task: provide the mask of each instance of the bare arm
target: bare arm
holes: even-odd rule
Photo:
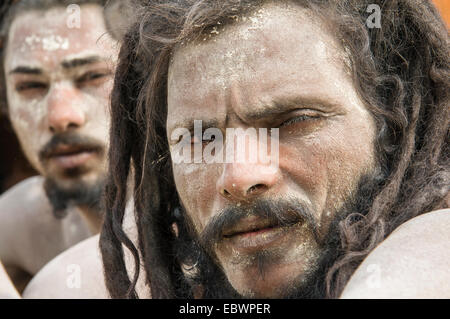
[[[425,214],[408,221],[397,229],[366,258],[353,275],[343,292],[340,298],[450,298],[450,208]]]

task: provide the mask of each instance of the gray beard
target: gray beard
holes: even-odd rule
[[[366,214],[369,210],[384,178],[383,173],[379,172],[361,177],[356,193],[343,206],[340,210],[335,213],[335,217],[330,226],[328,233],[322,242],[322,253],[317,262],[315,269],[302,278],[293,281],[291,287],[283,287],[283,291],[280,291],[279,298],[308,298],[317,299],[326,297],[326,276],[328,271],[342,255],[339,227],[339,223],[352,213]],[[184,265],[195,265],[196,271],[194,276],[185,279],[191,288],[202,287],[203,292],[203,298],[248,298],[248,296],[242,296],[237,293],[228,281],[223,272],[200,242],[198,236],[192,235],[190,221],[185,218],[185,212],[178,214],[180,229],[180,235],[177,241],[175,250],[178,258]],[[259,262],[264,266],[266,255]]]

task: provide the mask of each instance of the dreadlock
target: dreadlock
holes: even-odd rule
[[[333,298],[338,297],[352,274],[364,258],[397,227],[406,221],[423,213],[445,207],[445,198],[448,193],[449,167],[449,103],[450,81],[449,34],[438,12],[429,1],[421,0],[292,0],[292,2],[311,10],[329,26],[349,56],[355,88],[376,122],[378,131],[376,146],[380,162],[386,175],[367,209],[350,214],[338,224],[339,240],[339,258],[326,272],[326,296]],[[107,190],[106,216],[100,242],[104,265],[106,284],[112,298],[136,298],[135,287],[139,273],[139,263],[143,263],[153,298],[193,297],[195,287],[188,284],[180,265],[182,261],[174,249],[177,239],[171,228],[179,202],[172,173],[165,126],[167,114],[167,77],[171,55],[177,46],[211,31],[214,26],[231,24],[236,14],[245,15],[259,8],[265,1],[245,0],[202,0],[166,1],[150,1],[140,9],[139,22],[130,29],[122,45],[112,101],[112,116],[110,158],[110,172]],[[132,165],[134,173],[134,190],[135,214],[139,241],[136,249],[122,229],[125,206],[126,181]],[[368,4],[378,4],[382,11],[381,28],[366,28]],[[131,251],[135,260],[135,275],[130,280],[124,262],[123,245]],[[183,221],[178,236],[183,236]]]

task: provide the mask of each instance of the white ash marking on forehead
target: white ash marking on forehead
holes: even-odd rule
[[[33,34],[26,37],[25,40],[20,49],[21,52],[26,52],[27,48],[31,50],[35,50],[39,48],[45,51],[68,50],[70,47],[70,42],[68,38],[59,36],[54,34],[43,37]]]
[[[263,57],[267,54],[267,48],[263,45],[251,50],[243,50],[241,44],[247,43],[255,37],[255,32],[263,32],[268,27],[266,23],[271,23],[270,19],[276,16],[306,16],[311,23],[322,29],[320,22],[314,16],[312,12],[308,9],[285,3],[269,3],[245,16],[236,16],[229,17],[237,21],[230,26],[221,23],[214,27],[209,35],[202,39],[193,41],[189,40],[185,41],[180,47],[181,55],[185,55],[183,59],[196,59],[196,49],[200,46],[205,46],[214,45],[218,35],[226,36],[230,45],[214,56],[218,63],[214,65],[208,65],[208,72],[202,72],[202,67],[197,69],[198,79],[200,83],[211,83],[221,90],[225,90],[229,89],[230,84],[238,82],[243,78],[252,79],[257,75],[253,70],[249,69],[249,61]],[[329,58],[328,53],[332,53],[335,44],[327,44],[318,39],[316,48],[321,55]],[[188,94],[189,88],[185,86],[184,90]],[[212,37],[214,39],[207,42],[203,42]],[[208,93],[209,89],[205,88],[204,94]],[[169,72],[169,78],[173,77]],[[234,44],[237,44],[238,50]],[[205,75],[209,73],[210,77]]]
[[[59,49],[64,50],[68,50],[70,45],[69,39],[67,38],[63,38],[59,36],[55,36],[53,35],[43,39],[43,49],[46,51],[54,51]]]

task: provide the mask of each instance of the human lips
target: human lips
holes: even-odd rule
[[[69,169],[77,167],[85,164],[99,153],[97,148],[85,146],[76,145],[78,146],[70,145],[58,145],[48,156],[48,160],[52,162],[58,166],[63,169]]]
[[[228,229],[223,232],[223,243],[231,245],[236,250],[244,252],[252,252],[277,245],[283,238],[289,234],[292,227],[300,223],[301,222],[296,222],[281,224],[277,221],[267,219],[263,219],[255,217],[250,217],[241,221],[239,224],[232,228]]]
[[[251,216],[244,219],[238,224],[223,231],[223,236],[226,238],[230,238],[234,236],[250,233],[261,231],[272,228],[277,225],[277,223],[268,219],[264,219],[253,216]]]

